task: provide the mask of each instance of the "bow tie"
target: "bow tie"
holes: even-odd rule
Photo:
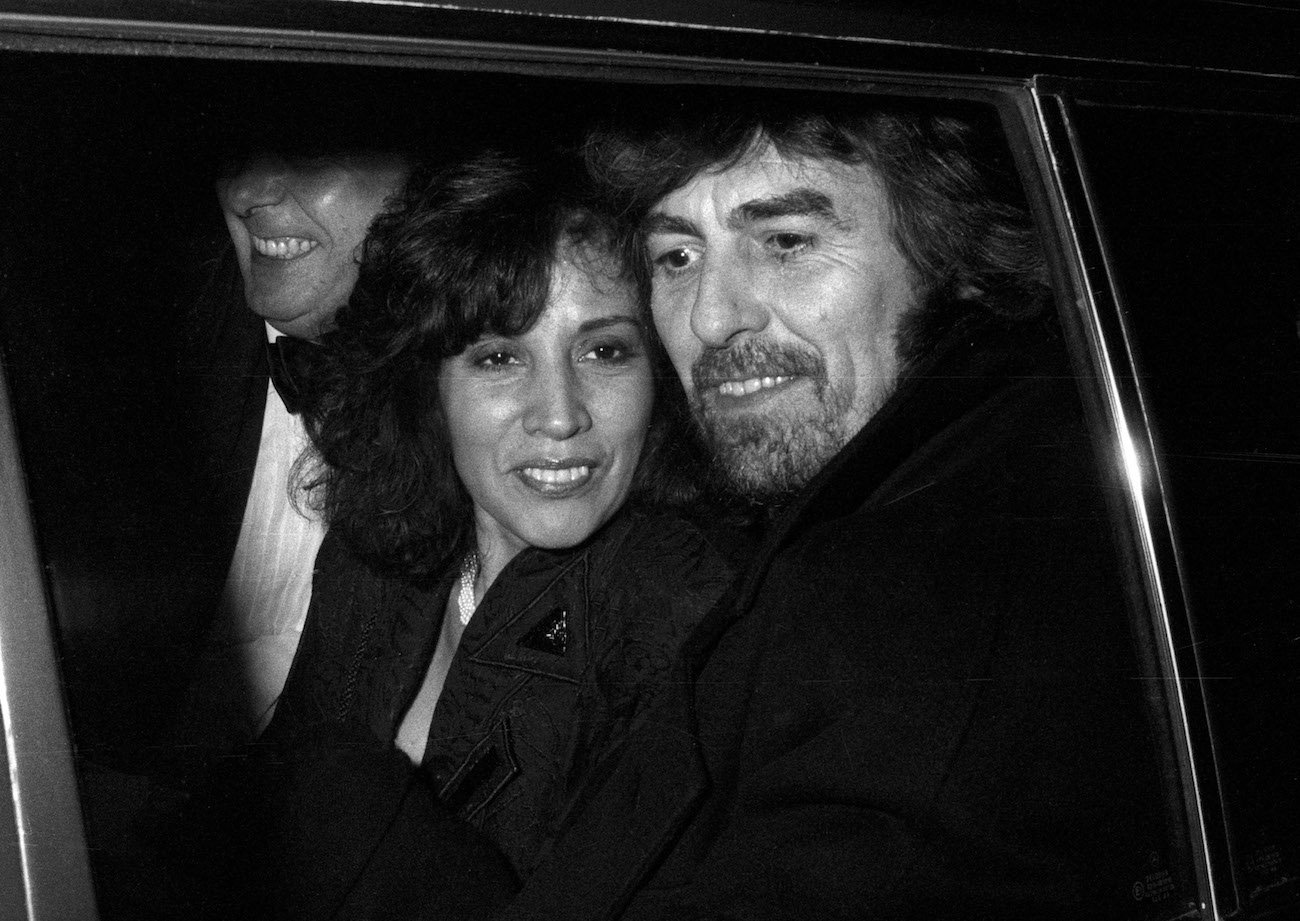
[[[275,340],[267,342],[267,355],[271,381],[288,411],[292,414],[297,414],[302,410],[304,383],[309,380],[313,355],[320,347],[309,341],[287,336],[278,336]]]

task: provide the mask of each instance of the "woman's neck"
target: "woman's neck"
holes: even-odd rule
[[[477,575],[474,581],[474,601],[478,604],[499,575],[509,563],[523,548],[508,543],[479,531],[474,539],[479,562]]]

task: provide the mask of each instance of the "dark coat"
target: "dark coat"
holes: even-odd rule
[[[1035,331],[957,338],[902,383],[892,399],[786,511],[729,599],[712,613],[688,649],[684,682],[641,722],[607,776],[506,914],[512,918],[819,918],[1106,918],[1143,909],[1131,893],[1153,876],[1185,891],[1185,881],[1170,878],[1165,814],[1125,592],[1097,458],[1084,429],[1076,384],[1058,344]]]
[[[213,268],[212,277],[187,317],[187,343],[179,362],[182,396],[188,409],[186,439],[195,505],[203,510],[205,526],[195,538],[195,564],[205,578],[204,590],[210,598],[209,614],[214,614],[236,545],[255,470],[265,409],[269,371],[266,355],[265,321],[246,307],[242,279],[230,247]]]
[[[72,717],[80,755],[93,762],[127,771],[172,774],[175,770],[158,762],[175,760],[157,747],[174,724],[221,596],[251,486],[259,446],[268,375],[264,322],[245,307],[241,278],[233,256],[219,260],[210,256],[218,241],[211,241],[206,260],[177,271],[191,280],[167,319],[171,327],[157,331],[148,362],[126,352],[119,357],[138,381],[125,393],[121,382],[104,381],[105,395],[95,402],[139,402],[141,409],[102,410],[80,437],[96,443],[79,448],[74,458],[91,458],[94,493],[82,497],[63,488],[78,509],[60,519],[60,528],[77,527],[70,541],[52,535],[55,571],[52,584],[64,622],[65,660]],[[66,476],[80,477],[76,463],[69,461]],[[92,460],[98,455],[112,456],[112,464]]]
[[[348,552],[342,541],[328,535],[320,553],[304,635],[274,718],[248,761],[224,781],[233,808],[247,811],[241,841],[217,840],[217,851],[235,850],[249,858],[233,876],[252,883],[249,901],[275,917],[328,917],[341,906],[344,918],[392,909],[391,894],[377,907],[367,893],[393,889],[375,881],[423,849],[456,841],[456,860],[490,840],[507,860],[492,867],[491,878],[527,877],[563,823],[596,759],[621,746],[627,726],[675,671],[682,643],[730,583],[732,571],[699,530],[673,515],[625,510],[585,544],[569,551],[526,550],[509,563],[486,594],[462,636],[433,717],[423,766],[415,772],[393,746],[400,720],[419,689],[435,649],[454,572],[424,584],[374,573]],[[414,840],[389,859],[373,856],[409,834]],[[413,892],[409,879],[393,884],[406,898]],[[211,814],[219,825],[227,814],[225,803]]]
[[[150,514],[118,537],[133,567],[144,571],[146,578],[128,579],[125,572],[104,583],[96,598],[103,637],[91,647],[96,660],[113,664],[112,679],[98,676],[73,693],[72,715],[77,719],[83,806],[97,879],[100,910],[105,918],[184,917],[189,907],[171,912],[170,903],[180,900],[153,867],[176,850],[175,813],[189,783],[205,771],[212,755],[226,751],[210,738],[194,746],[180,715],[199,655],[217,610],[250,492],[258,454],[269,372],[264,321],[245,306],[242,280],[223,228],[222,241],[210,240],[201,263],[188,272],[201,280],[176,306],[181,345],[166,352],[173,374],[167,394],[156,394],[160,413],[148,435],[158,441],[155,462],[139,468],[148,483],[148,499],[133,503]],[[101,734],[113,740],[112,747],[93,744]],[[162,407],[171,404],[176,411],[164,416]]]

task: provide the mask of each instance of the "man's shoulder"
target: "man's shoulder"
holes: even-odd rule
[[[248,309],[244,298],[243,281],[231,247],[227,245],[213,252],[194,272],[196,283],[184,293],[176,311],[183,327],[181,369],[206,369],[231,365],[242,367],[250,355],[256,355],[265,345],[264,321]]]
[[[748,533],[719,510],[702,506],[691,511],[636,505],[625,508],[592,543],[593,571],[614,580],[637,575],[649,583],[659,584],[670,590],[694,579],[729,580],[736,568],[733,561],[740,555],[736,548],[749,546]]]
[[[1020,481],[1043,476],[1063,465],[1074,468],[1092,461],[1078,388],[1059,340],[1042,330],[1026,329],[999,335],[994,331],[950,344],[947,350],[905,378],[892,398],[823,471],[792,507],[792,515],[804,523],[863,513],[909,499],[922,505],[948,484],[958,493],[944,498],[953,513],[1008,500]]]
[[[593,606],[601,612],[602,629],[631,647],[652,649],[663,658],[659,670],[665,674],[683,642],[731,585],[737,571],[734,562],[719,546],[719,539],[690,516],[665,509],[625,509],[592,549],[588,578]]]

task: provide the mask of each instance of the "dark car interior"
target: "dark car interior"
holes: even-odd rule
[[[504,135],[574,142],[595,119],[653,118],[714,91],[702,79],[614,80],[594,67],[587,78],[340,64],[7,51],[0,63],[0,300],[0,340],[49,602],[92,853],[121,834],[131,785],[103,785],[103,776],[134,776],[185,758],[165,745],[168,724],[186,686],[206,622],[191,600],[159,588],[160,570],[192,572],[194,585],[213,576],[201,548],[167,536],[204,527],[191,490],[195,458],[185,437],[187,406],[175,383],[189,343],[184,318],[216,271],[227,242],[212,183],[223,161],[247,149],[396,127],[445,154]],[[1236,881],[1231,902],[1280,919],[1300,905],[1300,768],[1291,739],[1300,717],[1300,279],[1298,268],[1300,122],[1293,116],[1116,104],[1082,90],[1071,127],[1128,353],[1105,358],[1138,393],[1160,464],[1150,488],[1165,519],[1115,527],[1159,530],[1179,570],[1167,602],[1180,618],[1170,640],[1152,631],[1142,551],[1131,551],[1133,610],[1098,613],[1127,623],[1135,638],[1131,672],[1142,677],[1151,716],[1149,774],[1125,793],[1142,802],[1162,830],[1145,868],[1134,873],[1131,921],[1196,917],[1199,881],[1183,816],[1191,798],[1176,716],[1184,706],[1204,707],[1202,740],[1217,764],[1220,811],[1204,818],[1228,829],[1224,873]],[[1028,152],[1010,134],[1004,155],[1016,159],[1056,264],[1058,295],[1069,292],[1068,254]],[[996,132],[1008,116],[980,92],[912,83],[890,88],[982,118]],[[1126,455],[1097,413],[1098,477],[1117,484]],[[813,89],[791,80],[780,90],[834,98],[878,89],[875,84],[825,81]],[[91,860],[102,894],[136,884],[116,862]],[[1085,399],[1106,385],[1095,357],[1075,355]],[[1065,338],[1078,350],[1088,347],[1069,296],[1060,296]],[[1166,680],[1171,661],[1195,660],[1199,676]],[[756,95],[778,91],[752,81],[727,93]]]

